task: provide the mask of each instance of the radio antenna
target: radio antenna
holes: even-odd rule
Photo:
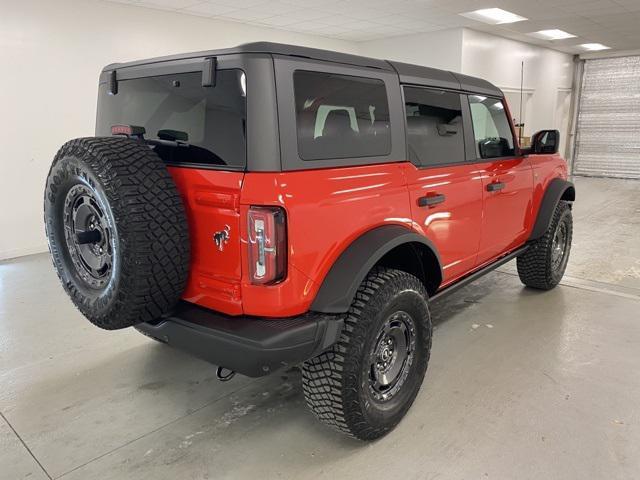
[[[523,108],[523,87],[524,65],[524,60],[521,63],[521,77],[520,94],[519,117],[519,138],[518,138],[520,147],[522,144],[522,133],[524,124],[522,116]]]

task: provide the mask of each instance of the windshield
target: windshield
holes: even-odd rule
[[[168,163],[181,163],[202,164],[232,169],[244,169],[246,162],[246,80],[243,72],[237,69],[217,71],[215,87],[202,87],[202,73],[197,72],[122,80],[118,82],[118,94],[109,95],[107,84],[100,84],[96,133],[99,136],[111,136],[111,126],[119,124],[141,126],[146,130],[145,137],[157,153]]]

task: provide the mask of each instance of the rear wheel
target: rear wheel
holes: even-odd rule
[[[47,179],[44,204],[46,232],[54,266],[64,288],[80,311],[93,323],[104,329],[117,329],[152,320],[168,312],[179,299],[186,283],[189,264],[188,230],[184,208],[176,187],[163,162],[148,146],[125,138],[81,138],[66,143],[56,155]]]
[[[417,395],[426,371],[430,353],[432,330],[426,292],[422,284],[416,277],[399,270],[380,268],[372,271],[361,284],[345,321],[345,326],[338,342],[329,350],[303,364],[303,389],[308,406],[320,420],[346,434],[364,440],[371,440],[381,437],[395,427],[405,415]]]
[[[572,213],[569,203],[561,200],[557,206],[550,224],[544,235],[536,241],[532,242],[527,250],[517,258],[517,268],[520,279],[524,285],[541,290],[549,290],[555,287],[561,280],[566,269],[571,247],[573,226]]]

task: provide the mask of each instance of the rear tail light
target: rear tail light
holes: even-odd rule
[[[248,217],[249,273],[252,284],[266,284],[275,283],[283,279],[286,274],[287,253],[286,220],[284,209],[277,207],[256,207],[252,206],[249,210]]]

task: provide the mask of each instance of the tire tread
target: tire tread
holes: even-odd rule
[[[96,177],[105,193],[115,220],[121,251],[121,274],[119,287],[114,291],[115,297],[96,301],[112,303],[108,309],[100,309],[76,288],[73,277],[62,272],[56,257],[61,254],[52,232],[54,219],[47,217],[47,200],[56,190],[56,178],[49,178],[45,198],[45,221],[51,251],[58,276],[77,307],[95,324],[106,329],[117,329],[153,320],[166,313],[177,303],[185,287],[188,275],[190,253],[188,227],[181,197],[164,163],[148,146],[126,138],[110,137],[87,137],[68,141],[59,151],[53,161],[49,175],[60,170],[55,167],[71,157],[79,158]]]
[[[555,210],[549,226],[543,236],[531,243],[528,248],[522,255],[518,256],[516,263],[519,277],[522,283],[529,287],[542,290],[549,290],[555,287],[558,283],[564,271],[560,274],[558,278],[554,278],[551,266],[551,250],[556,227],[567,210],[570,217],[570,225],[568,249],[570,249],[572,236],[571,221],[571,208],[569,203],[565,201],[560,201]],[[569,255],[569,250],[564,254]]]
[[[366,440],[378,438],[393,428],[396,424],[372,425],[365,419],[358,401],[358,380],[348,364],[354,362],[359,356],[366,342],[369,324],[363,316],[366,307],[379,296],[386,285],[394,284],[419,291],[426,299],[427,295],[421,282],[415,277],[403,271],[378,267],[370,272],[358,289],[349,311],[344,318],[344,326],[338,341],[328,350],[304,363],[302,369],[303,391],[308,407],[319,420],[338,431],[351,437]],[[429,331],[426,349],[426,362],[428,363],[431,342],[430,319],[428,319]],[[404,408],[401,418],[413,402],[413,398]]]

